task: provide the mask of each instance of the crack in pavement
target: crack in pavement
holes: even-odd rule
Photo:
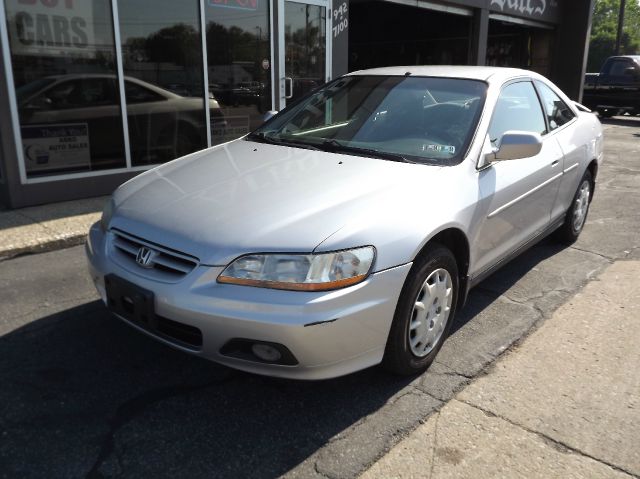
[[[625,255],[623,259],[629,258],[630,257],[638,250],[640,250],[640,246],[636,246],[624,251]]]
[[[491,417],[495,417],[505,421],[513,426],[521,429],[540,438],[544,442],[555,449],[561,452],[570,452],[590,459],[605,465],[617,471],[628,475],[632,477],[638,477],[633,473],[619,466],[591,455],[559,440],[557,440],[548,436],[543,433],[531,429],[508,418],[486,409],[476,404],[474,404],[460,398],[455,398],[455,400],[474,408]]]
[[[318,461],[315,461],[313,464],[314,471],[319,475],[322,477],[329,479],[337,479],[327,474],[326,474],[319,469]]]
[[[189,394],[193,392],[203,390],[215,385],[219,385],[227,383],[236,379],[239,375],[229,371],[225,376],[216,379],[207,383],[198,385],[175,385],[146,391],[122,403],[117,409],[114,417],[108,421],[110,426],[109,430],[104,437],[99,453],[93,465],[86,475],[86,479],[100,479],[104,477],[99,470],[106,460],[115,450],[115,436],[120,429],[139,416],[150,406],[168,399]]]
[[[332,437],[327,441],[323,447],[325,447],[346,439],[358,428],[368,422],[375,413],[371,413],[362,417],[347,429]],[[433,398],[434,397],[412,385],[410,385],[402,390],[402,393],[395,396],[384,404],[383,408],[391,408],[399,401],[405,397],[416,392],[421,394],[423,393]],[[395,431],[399,433],[399,430]]]
[[[460,376],[467,379],[472,379],[476,376],[471,376],[460,373],[456,371],[448,365],[438,360],[437,356],[434,362],[434,363],[439,365],[447,369],[448,371],[439,372],[433,374],[438,374],[448,376]]]
[[[617,258],[612,258],[603,254],[596,252],[576,247],[577,246],[573,245],[568,247],[571,249],[585,253],[592,254],[600,257],[605,260],[610,264],[614,262]]]
[[[435,464],[435,457],[437,445],[438,434],[439,420],[441,416],[441,412],[439,410],[435,419],[434,434],[433,444],[431,458],[431,465],[429,475],[429,479],[433,477],[434,468]]]

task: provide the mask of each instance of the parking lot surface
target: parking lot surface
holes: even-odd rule
[[[277,477],[356,477],[478,376],[484,374],[498,356],[517,343],[615,260],[640,258],[640,119],[620,118],[605,123],[605,159],[588,222],[579,241],[569,248],[545,240],[499,271],[472,292],[467,306],[458,316],[453,333],[428,372],[413,380],[393,377],[376,368],[334,380],[315,382],[277,380],[241,373],[173,350],[140,334],[111,316],[99,301],[87,274],[82,246],[0,262],[0,477]]]

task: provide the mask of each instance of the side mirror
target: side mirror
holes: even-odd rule
[[[540,134],[536,133],[520,131],[506,131],[503,135],[500,141],[499,147],[488,155],[493,155],[492,161],[500,161],[527,158],[535,156],[542,150],[542,139]]]
[[[270,110],[266,112],[263,117],[263,123],[267,122],[268,121],[276,115],[279,112],[274,110]]]

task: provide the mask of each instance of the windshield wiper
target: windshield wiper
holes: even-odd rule
[[[413,163],[413,162],[402,155],[397,153],[386,152],[374,149],[354,147],[345,145],[334,139],[329,139],[321,142],[321,147],[326,151],[337,153],[342,153],[355,155],[359,155],[377,158],[398,162]]]
[[[276,137],[266,135],[264,132],[259,132],[257,133],[252,133],[247,136],[248,140],[283,146],[297,147],[312,150],[322,150],[319,147],[305,142],[296,140],[276,138]]]

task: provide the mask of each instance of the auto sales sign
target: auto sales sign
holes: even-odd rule
[[[78,56],[94,55],[96,46],[94,38],[92,8],[93,1],[88,0],[5,0],[11,41],[12,53],[16,55],[49,55],[64,54]]]

